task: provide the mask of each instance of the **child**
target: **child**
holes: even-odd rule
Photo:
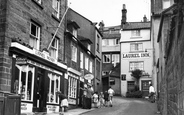
[[[104,102],[104,96],[103,92],[100,92],[99,99],[100,104],[100,108],[104,106],[105,105]]]
[[[93,97],[94,107],[98,108],[98,96],[96,91],[93,95]]]

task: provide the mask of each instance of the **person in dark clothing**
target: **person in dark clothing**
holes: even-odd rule
[[[105,106],[107,107],[108,106],[109,96],[108,91],[105,91],[104,94]]]
[[[87,109],[91,109],[92,101],[92,97],[93,91],[91,86],[89,84],[88,87],[86,91],[87,93],[86,98],[87,96],[86,100],[87,104]]]

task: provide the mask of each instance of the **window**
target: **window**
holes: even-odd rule
[[[134,43],[130,44],[130,51],[143,51],[143,44],[141,43]]]
[[[85,57],[85,69],[88,70],[88,65],[89,61],[88,57]]]
[[[73,28],[72,33],[75,38],[77,38],[77,29]]]
[[[57,59],[58,55],[58,39],[56,37],[52,42],[51,46],[49,50],[50,56]]]
[[[102,42],[102,46],[108,46],[109,44],[109,40],[107,39],[103,39]]]
[[[132,33],[132,37],[140,37],[140,30],[133,30]]]
[[[143,70],[144,63],[142,62],[130,62],[130,71],[137,70],[135,69]]]
[[[30,65],[25,65],[19,66],[21,65],[16,65],[16,70],[15,79],[16,77],[14,84],[14,91],[16,94],[20,94],[22,95],[21,98],[22,100],[31,101],[33,100],[33,90],[34,84],[33,86],[34,80],[34,76],[35,68],[33,67],[28,66]]]
[[[118,39],[115,39],[115,41],[116,45],[120,44],[120,39],[116,38]]]
[[[56,94],[56,91],[60,91],[60,76],[57,75],[53,73],[48,73],[49,82],[48,87],[48,91],[49,89],[47,96],[47,102],[50,103],[59,103],[59,98]]]
[[[106,63],[110,63],[111,62],[111,58],[110,54],[104,54],[103,57],[103,62]]]
[[[89,44],[87,44],[87,48],[90,52],[91,48],[91,45]]]
[[[100,37],[101,36],[97,35],[97,50],[96,48],[97,52],[100,52]]]
[[[52,0],[52,6],[54,9],[53,15],[57,17],[58,18],[59,18],[60,4],[60,0]]]
[[[115,67],[118,62],[119,64],[119,54],[112,54],[112,62],[114,65]]]
[[[34,0],[38,3],[41,4],[41,0]]]
[[[29,45],[34,48],[39,50],[40,38],[40,26],[37,24],[33,22],[31,22],[30,25],[30,34],[31,36],[29,41]]]
[[[92,61],[90,61],[89,66],[89,72],[93,73],[92,72]]]
[[[127,88],[128,92],[129,92],[133,91],[135,88],[135,81],[128,81],[127,85],[128,83],[128,88],[127,86],[128,90]]]
[[[76,76],[72,74],[73,75],[69,74],[68,81],[68,96],[72,98],[76,98],[77,96],[77,79],[76,79],[78,77]],[[75,76],[73,77],[72,77],[70,76]],[[74,77],[75,77],[76,77],[75,79]]]
[[[110,85],[115,85],[115,80],[111,79],[110,80]]]
[[[83,54],[84,53],[80,52],[80,68],[83,69],[84,59]]]
[[[77,49],[74,45],[70,46],[72,47],[72,61],[77,62]]]

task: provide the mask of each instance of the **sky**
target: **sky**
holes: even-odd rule
[[[143,20],[144,15],[146,15],[149,21],[150,19],[150,0],[68,0],[69,6],[71,8],[75,11],[83,16],[93,22],[97,22],[98,23],[103,20],[105,27],[112,26],[116,26],[121,24],[121,18],[122,14],[121,11],[123,7],[123,3],[124,4],[126,5],[127,13],[127,22],[139,22]]]

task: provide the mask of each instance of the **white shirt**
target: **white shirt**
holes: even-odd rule
[[[149,88],[149,93],[153,92],[154,94],[155,90],[154,92],[154,88],[155,87],[151,86]]]
[[[109,89],[108,92],[109,96],[113,96],[114,92],[114,90],[113,89]]]

